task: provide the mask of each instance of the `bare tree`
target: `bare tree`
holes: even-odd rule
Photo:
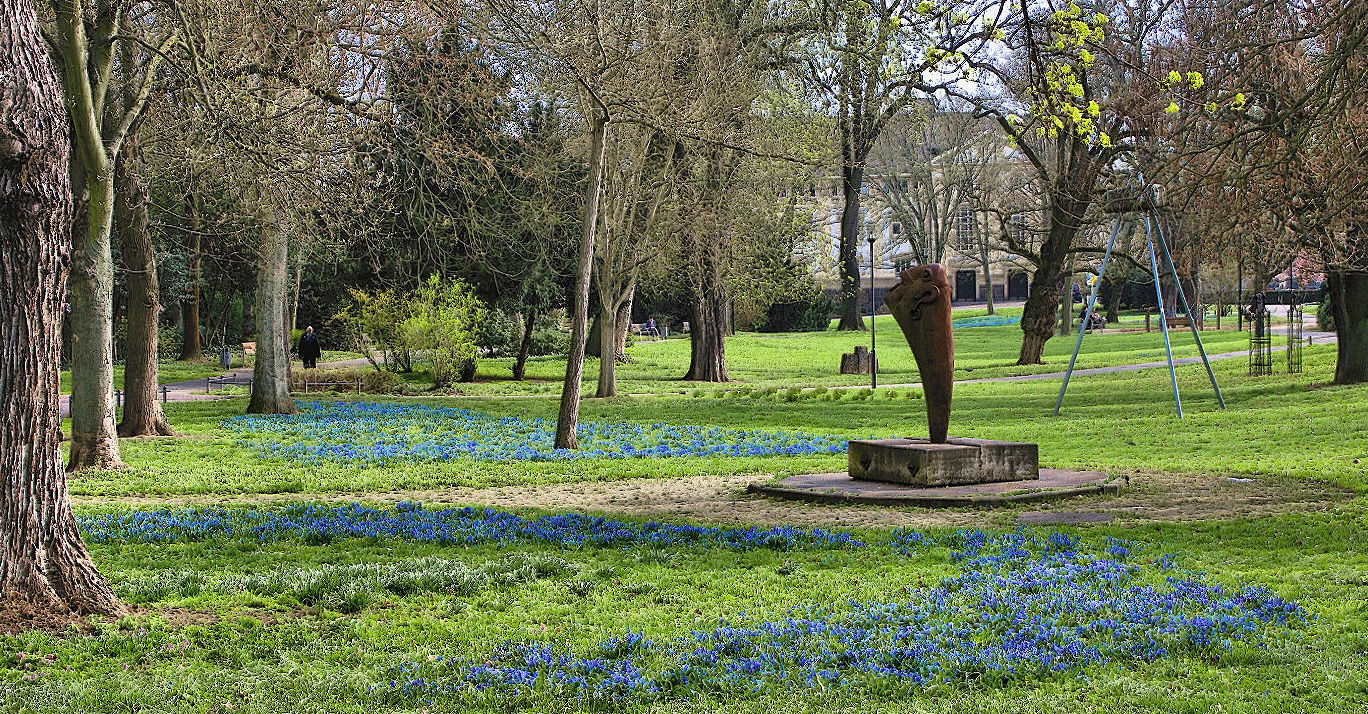
[[[73,174],[78,198],[77,235],[73,236],[72,274],[68,286],[72,311],[72,391],[69,405],[73,422],[68,470],[123,467],[113,414],[113,265],[110,240],[115,202],[115,170],[122,145],[143,113],[158,71],[179,33],[173,30],[134,28],[128,16],[135,12],[134,4],[117,0],[53,0],[54,23],[49,40],[61,71],[72,126]],[[121,51],[138,44],[139,52],[122,52],[126,66],[117,66]],[[127,64],[136,56],[138,64]],[[147,10],[141,2],[137,11]]]
[[[805,78],[827,107],[835,110],[840,156],[843,206],[838,244],[841,289],[841,312],[838,330],[863,330],[858,249],[862,197],[869,155],[889,123],[911,106],[962,78],[967,56],[988,51],[1008,3],[975,3],[972,13],[951,3],[945,6],[901,0],[850,0],[824,4],[823,35],[810,54]]]
[[[1368,113],[1363,109],[1368,100],[1368,5],[1361,3],[1288,3],[1257,1],[1227,6],[1198,6],[1184,14],[1185,49],[1212,67],[1210,102],[1190,107],[1173,126],[1178,147],[1199,155],[1183,164],[1180,176],[1193,190],[1199,210],[1213,222],[1224,220],[1234,230],[1212,235],[1208,241],[1251,262],[1276,255],[1278,269],[1290,265],[1295,255],[1309,255],[1324,266],[1338,338],[1335,383],[1346,384],[1368,382],[1368,169]],[[1256,223],[1267,230],[1252,241],[1239,233]]]
[[[72,204],[69,170],[68,120],[56,77],[41,36],[32,0],[0,0],[0,120],[0,244],[6,247],[0,262],[0,333],[6,336],[0,348],[0,533],[0,609],[38,619],[89,613],[121,614],[123,608],[94,565],[78,533],[61,462],[58,370],[63,278],[67,271]]]

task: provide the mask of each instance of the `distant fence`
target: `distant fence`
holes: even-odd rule
[[[1323,289],[1307,290],[1284,290],[1269,290],[1264,292],[1266,305],[1319,304],[1325,295]],[[1247,301],[1252,297],[1247,291],[1245,295]]]
[[[206,378],[206,384],[205,393],[208,395],[216,384],[218,387],[243,385],[250,386],[254,380],[250,377],[240,377],[233,375],[234,376],[210,377]]]

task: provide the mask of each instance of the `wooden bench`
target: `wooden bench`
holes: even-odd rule
[[[256,352],[256,342],[242,342],[243,354],[243,367],[250,366],[253,360]]]

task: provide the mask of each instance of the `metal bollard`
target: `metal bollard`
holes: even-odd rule
[[[122,408],[122,390],[118,389],[114,390],[116,404],[116,408]]]
[[[167,403],[168,399],[168,387],[165,385],[161,385],[160,388],[163,404]]]

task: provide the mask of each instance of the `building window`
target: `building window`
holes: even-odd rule
[[[1011,218],[1011,227],[1013,240],[1022,245],[1028,244],[1029,236],[1029,229],[1027,223],[1027,216],[1023,213],[1016,213]]]
[[[973,211],[967,208],[963,208],[957,213],[955,222],[956,238],[956,249],[962,252],[971,252],[976,250],[977,221]]]
[[[892,222],[890,225],[890,234],[893,236],[897,236],[901,234],[901,229],[902,227],[900,222]]]

